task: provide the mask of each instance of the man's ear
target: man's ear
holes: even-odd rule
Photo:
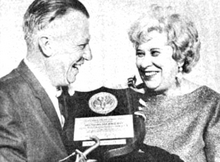
[[[52,49],[51,45],[50,38],[45,36],[43,36],[39,38],[38,41],[39,47],[41,51],[46,57],[50,57],[52,54]]]

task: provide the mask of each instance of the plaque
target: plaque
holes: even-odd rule
[[[102,143],[102,139],[108,139],[106,140],[114,139],[129,138],[133,138],[134,136],[133,121],[133,116],[131,115],[118,115],[116,116],[109,116],[95,117],[91,117],[75,118],[74,137],[74,141],[81,141],[90,140],[90,137],[95,136],[101,139],[101,145],[109,145],[111,144],[110,140],[108,144],[106,144]]]
[[[127,154],[131,152],[135,149],[137,143],[143,140],[144,134],[144,129],[143,119],[139,119],[141,118],[133,114],[137,111],[138,105],[137,93],[135,93],[129,89],[114,89],[103,87],[92,91],[86,92],[82,92],[76,91],[74,95],[70,98],[69,102],[69,106],[71,110],[71,115],[73,119],[73,135],[72,140],[75,148],[83,151],[95,143],[89,138],[96,135],[100,140],[100,147],[90,154],[90,158],[94,159],[98,159],[98,161],[107,161],[106,159],[110,158],[114,156],[119,156]]]

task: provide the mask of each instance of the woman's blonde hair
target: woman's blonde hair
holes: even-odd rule
[[[167,35],[168,44],[172,47],[174,51],[172,58],[178,62],[183,62],[182,71],[184,73],[189,73],[194,65],[197,63],[200,57],[200,44],[201,44],[199,39],[197,30],[193,22],[187,18],[177,13],[173,12],[171,7],[163,8],[157,5],[152,5],[149,12],[141,17],[136,21],[134,23],[131,27],[128,33],[129,37],[131,41],[136,47],[145,42],[146,38],[148,37],[148,33],[155,30],[161,33],[166,33]]]

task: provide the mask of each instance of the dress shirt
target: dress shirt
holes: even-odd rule
[[[62,90],[57,88],[57,87],[52,86],[52,85],[47,77],[41,73],[39,69],[38,69],[30,62],[26,59],[24,59],[24,61],[28,67],[33,73],[42,86],[45,90],[51,100],[51,101],[53,104],[58,117],[61,125],[61,127],[63,127],[65,122],[65,118],[64,117],[61,113],[59,107],[58,99],[57,97],[61,96]]]

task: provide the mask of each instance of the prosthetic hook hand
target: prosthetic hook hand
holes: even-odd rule
[[[87,157],[86,156],[94,150],[100,145],[100,141],[97,137],[93,136],[95,137],[89,137],[96,142],[95,143],[95,144],[83,152],[80,151],[76,149],[73,153],[66,157],[66,158],[59,160],[59,162],[63,162],[73,156],[76,156],[76,158],[75,162],[94,162],[97,160],[93,159],[87,159]]]

